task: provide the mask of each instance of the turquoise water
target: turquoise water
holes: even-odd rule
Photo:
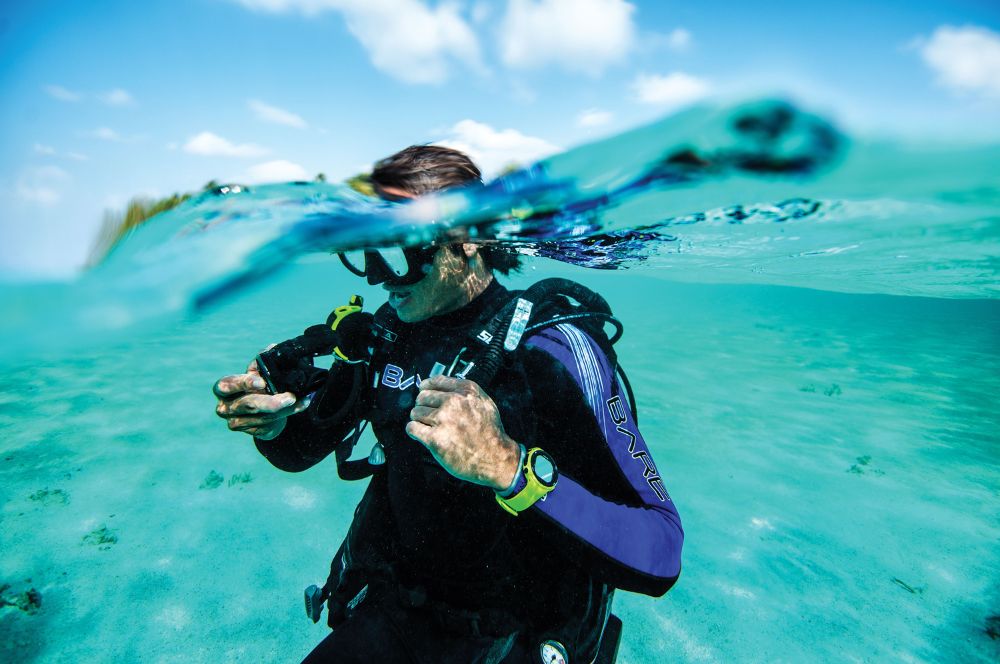
[[[996,298],[1000,209],[997,151],[877,145],[846,141],[817,172],[792,177],[714,172],[612,201],[594,212],[500,228],[528,250],[607,262],[621,259],[628,270],[594,270],[530,258],[522,275],[506,282],[515,288],[557,274],[581,281],[605,294],[627,330],[617,349],[638,394],[641,427],[683,517],[686,535],[681,581],[663,599],[619,593],[614,605],[626,624],[619,661],[996,661],[1000,657],[1000,302]],[[379,295],[322,253],[296,259],[284,270],[249,285],[238,277],[329,240],[330,210],[350,206],[374,236],[425,234],[427,225],[353,198],[346,204],[338,189],[283,186],[201,203],[230,216],[206,214],[204,206],[159,219],[129,240],[103,269],[71,284],[8,285],[0,291],[4,308],[3,386],[0,386],[0,661],[298,661],[326,632],[303,615],[301,591],[322,579],[364,486],[338,481],[334,466],[323,464],[298,476],[275,470],[216,417],[210,387],[218,376],[240,370],[263,345],[298,333],[356,291],[380,302]],[[611,172],[609,156],[632,138],[590,148],[605,157],[597,165],[572,153],[552,165],[545,183],[569,172],[590,178],[590,185],[516,194],[538,209],[581,197],[582,192],[613,191],[642,171],[648,156],[632,154],[634,165]],[[503,200],[449,202],[458,226]],[[653,136],[675,146],[677,134],[699,135],[684,118],[667,121]],[[649,235],[576,245],[566,239],[644,228]],[[304,213],[324,214],[325,235],[298,232]],[[798,218],[796,198],[820,203]],[[28,588],[41,594],[38,608],[26,606]]]

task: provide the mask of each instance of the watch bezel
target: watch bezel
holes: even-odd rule
[[[535,448],[529,452],[525,464],[526,468],[540,485],[549,490],[555,487],[558,480],[559,474],[558,469],[552,457],[543,450],[539,448]],[[536,471],[536,465],[538,457],[543,457],[549,464],[551,468],[551,481],[547,481]]]

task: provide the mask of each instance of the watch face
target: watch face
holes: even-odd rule
[[[542,643],[540,647],[540,653],[543,664],[567,664],[568,657],[564,647],[557,641],[548,640]]]
[[[557,472],[554,464],[551,458],[546,454],[539,452],[534,455],[532,459],[532,470],[541,483],[549,488],[554,485],[557,478]]]

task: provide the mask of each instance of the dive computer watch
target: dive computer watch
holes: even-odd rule
[[[507,497],[496,494],[497,501],[503,509],[515,516],[529,508],[539,500],[543,500],[555,487],[558,477],[558,471],[553,458],[541,449],[536,447],[527,451],[520,469],[514,481],[514,486]]]

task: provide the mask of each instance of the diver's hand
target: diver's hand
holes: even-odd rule
[[[520,457],[520,447],[504,431],[496,404],[474,381],[444,376],[437,376],[421,381],[415,407],[411,411],[411,420],[406,426],[406,433],[426,446],[440,464],[453,475],[461,479],[502,491],[508,487],[515,477]]]
[[[265,380],[259,375],[256,360],[252,360],[246,373],[222,377],[213,387],[213,391],[218,399],[216,413],[227,421],[230,430],[243,432],[264,440],[273,440],[284,430],[288,417],[305,409],[309,404],[304,400],[298,400],[295,395],[289,392],[274,395],[268,394]]]

